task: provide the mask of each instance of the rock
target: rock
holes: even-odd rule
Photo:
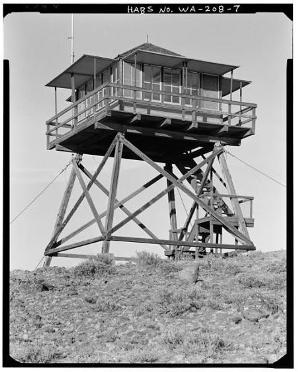
[[[237,324],[241,322],[242,321],[242,317],[238,315],[234,316],[230,319],[236,324]]]
[[[180,272],[179,270],[178,275],[180,279],[194,284],[195,283],[198,281],[199,271],[199,263],[195,262],[196,263],[191,263],[186,265]]]
[[[267,318],[270,314],[263,311],[257,309],[251,306],[246,309],[242,311],[242,314],[243,318],[252,322],[257,322],[261,319],[263,318]]]

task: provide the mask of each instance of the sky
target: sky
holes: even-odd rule
[[[150,42],[189,57],[241,66],[234,73],[234,77],[252,81],[251,85],[243,89],[243,101],[257,103],[256,135],[243,140],[240,147],[229,147],[228,151],[286,185],[286,60],[292,57],[292,22],[282,13],[260,13],[256,14],[220,15],[125,15],[75,14],[75,59],[85,54],[113,57],[146,41],[147,33]],[[70,44],[71,16],[64,14],[13,13],[4,18],[4,57],[10,61],[10,214],[11,220],[51,181],[70,160],[71,154],[46,149],[45,123],[54,113],[54,90],[44,85],[70,65]],[[250,237],[259,251],[286,249],[286,188],[270,180],[229,155],[227,161],[232,174],[236,190],[239,194],[254,196],[254,208],[255,228],[249,229]],[[57,213],[70,171],[70,166],[31,206],[10,225],[10,269],[34,269],[41,259],[45,248],[51,237]],[[121,170],[118,200],[157,174],[141,162],[123,160]],[[160,203],[150,208],[140,217],[159,238],[168,238],[168,207],[166,197]],[[111,243],[111,252],[123,256],[135,255],[136,251],[145,249],[162,255],[162,248],[158,246],[142,246],[129,243],[115,243]],[[69,231],[93,217],[84,202]],[[142,197],[127,205],[132,211],[153,196],[153,192],[161,191],[161,186],[156,185]],[[108,188],[112,162],[111,158],[101,174],[101,182]],[[84,156],[83,163],[90,171],[94,170],[100,159],[92,156]],[[67,106],[65,99],[70,95],[68,91],[58,90],[58,111]],[[94,198],[101,211],[105,209],[107,198],[93,190]],[[131,234],[143,236],[132,223],[122,230],[120,235]],[[68,266],[79,262],[71,259],[55,258],[52,264]],[[94,253],[100,251],[100,244],[75,250],[79,252]],[[181,216],[180,225],[185,217],[183,206],[177,194],[177,209]],[[83,234],[82,239],[99,235],[94,226]],[[77,183],[71,204],[81,191]],[[192,202],[182,195],[186,207]],[[117,212],[115,216],[116,223],[122,215]]]

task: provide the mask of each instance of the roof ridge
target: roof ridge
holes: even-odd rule
[[[116,58],[124,58],[129,55],[138,50],[143,50],[151,52],[154,52],[167,55],[178,56],[183,57],[182,55],[164,48],[151,43],[146,42],[144,43],[139,45],[129,50],[118,55]]]

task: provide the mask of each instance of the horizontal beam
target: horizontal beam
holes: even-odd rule
[[[58,253],[64,251],[65,251],[83,246],[89,245],[95,243],[106,240],[107,239],[103,236],[98,236],[100,237],[97,237],[85,240],[75,243],[74,243],[64,246],[61,247],[48,249],[44,254],[46,256],[50,256],[56,253]]]
[[[133,134],[137,134],[145,136],[158,137],[164,138],[181,140],[185,141],[210,142],[215,143],[220,141],[221,143],[226,144],[239,145],[241,141],[238,139],[226,137],[220,137],[205,135],[189,133],[185,133],[181,132],[153,128],[139,127],[135,126],[133,127],[112,122],[106,123],[99,122],[95,123],[95,129],[101,129],[117,131],[125,132]]]
[[[55,257],[61,257],[70,258],[87,259],[97,259],[98,257],[98,255],[79,254],[63,253],[58,253],[52,256]],[[112,258],[114,259],[112,260],[119,261],[136,261],[136,257],[123,257],[117,256]]]
[[[224,244],[193,242],[179,241],[175,240],[157,239],[140,238],[136,237],[114,236],[112,236],[108,239],[112,241],[131,242],[139,243],[154,244],[162,244],[176,246],[200,247],[207,248],[220,248],[225,249],[246,250],[256,250],[256,247],[253,245],[242,245]]]

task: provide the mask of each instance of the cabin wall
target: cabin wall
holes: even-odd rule
[[[179,105],[183,104],[190,107],[198,106],[204,109],[216,111],[220,111],[220,105],[216,102],[200,101],[190,98],[186,98],[183,103],[182,98],[173,94],[178,93],[184,93],[192,96],[201,95],[204,97],[221,98],[220,81],[220,76],[205,74],[188,70],[183,83],[183,68],[173,69],[160,66],[136,63],[136,70],[134,64],[128,63],[124,61],[119,61],[96,75],[96,81],[92,78],[77,89],[76,99],[79,99],[99,86],[108,82],[119,84],[123,83],[124,85],[142,87],[153,91],[152,95],[147,92],[136,92],[136,98],[146,101],[159,102],[167,104]],[[93,103],[93,96],[79,104],[79,110],[89,106]],[[130,98],[134,98],[134,91],[129,89],[123,89],[123,96]],[[88,111],[79,116],[79,122],[92,113]],[[115,96],[119,95],[119,88],[113,87],[111,93]],[[159,91],[169,92],[169,95],[161,95]],[[98,99],[102,98],[103,92],[98,92]],[[210,118],[212,122],[214,121],[211,116]],[[102,101],[98,108],[102,106]]]

